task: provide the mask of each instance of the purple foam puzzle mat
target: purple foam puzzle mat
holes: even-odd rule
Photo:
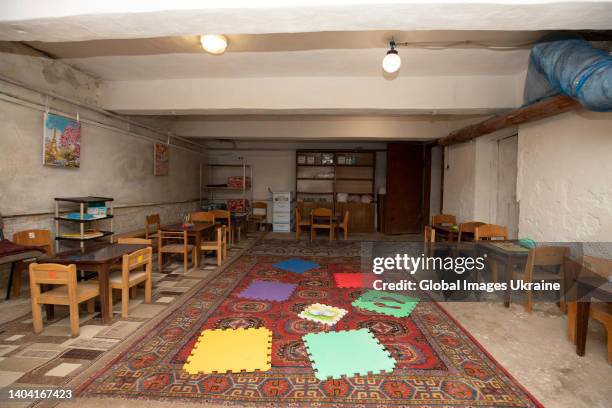
[[[297,286],[296,284],[259,280],[253,280],[248,287],[238,294],[238,297],[261,300],[280,301],[287,300],[291,295]]]

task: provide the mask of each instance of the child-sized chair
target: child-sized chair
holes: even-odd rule
[[[65,305],[69,307],[70,317],[70,333],[74,337],[79,336],[79,303],[88,301],[88,312],[93,313],[94,303],[94,298],[99,296],[99,281],[89,281],[77,282],[77,274],[76,265],[43,264],[33,263],[29,266],[30,285],[32,304],[32,316],[34,333],[39,334],[43,328],[41,304]],[[57,287],[41,293],[41,285],[52,285]]]
[[[334,227],[332,210],[328,208],[317,208],[312,210],[310,215],[311,225],[311,241],[315,239],[317,229],[329,230],[329,239],[332,240],[334,239]]]
[[[109,295],[109,304],[112,310],[112,289],[120,289],[122,294],[122,304],[121,311],[122,317],[128,317],[129,296],[130,288],[135,287],[141,283],[145,282],[145,303],[151,303],[152,287],[152,248],[148,247],[124,255],[122,259],[122,270],[111,274],[109,281],[110,286]]]
[[[224,225],[221,226],[216,229],[217,235],[217,241],[206,241],[201,243],[200,247],[201,251],[212,251],[216,252],[217,258],[217,264],[219,267],[227,256],[227,227]]]
[[[158,269],[160,273],[163,268],[164,259],[163,258],[164,254],[182,254],[184,262],[184,270],[186,274],[189,266],[189,253],[192,253],[192,260],[195,264],[196,256],[196,247],[188,243],[188,235],[187,231],[179,232],[173,232],[160,230],[158,238]],[[175,242],[173,243],[168,243],[168,241]]]

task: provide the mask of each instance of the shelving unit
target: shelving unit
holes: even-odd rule
[[[375,151],[357,150],[296,150],[296,182],[295,186],[297,206],[305,216],[314,208],[319,207],[330,208],[338,214],[342,214],[346,208],[350,211],[349,228],[356,232],[371,232],[375,231],[374,224],[375,206],[374,202],[375,194],[375,173],[376,155]],[[338,193],[344,193],[351,197],[368,195],[371,199],[370,203],[356,202],[338,202]]]
[[[114,215],[113,204],[114,198],[87,196],[85,197],[73,197],[55,198],[55,230],[56,252],[60,251],[60,241],[78,241],[82,250],[86,242],[96,240],[110,236],[110,242],[113,243],[113,221]],[[86,218],[87,211],[87,207],[95,203],[103,203],[106,208],[106,215],[102,217],[89,219]],[[102,221],[109,221],[109,230],[96,230],[95,236],[87,236],[85,226]],[[69,232],[75,236],[67,236],[61,233],[60,226],[62,222],[78,224],[78,232]],[[70,218],[64,215],[70,211],[65,208],[61,208],[61,203],[70,203],[65,205],[73,205],[72,212],[75,212],[74,206],[78,204],[78,210],[79,218]]]
[[[204,180],[203,171],[205,165],[200,164],[200,207],[203,207],[205,201],[210,203],[221,202],[225,202],[229,199],[239,199],[252,201],[252,188],[253,176],[252,167],[246,163],[243,159],[241,164],[207,164],[207,181]],[[221,176],[226,178],[223,181],[227,182],[229,176],[239,176],[233,172],[241,170],[242,183],[242,187],[230,187],[219,181]],[[251,181],[251,186],[247,185],[246,180],[248,176]]]

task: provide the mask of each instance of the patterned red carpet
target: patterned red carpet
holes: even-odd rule
[[[81,396],[139,398],[279,406],[437,406],[536,407],[540,405],[451,318],[436,303],[420,302],[409,318],[398,318],[354,309],[350,304],[364,290],[336,288],[332,273],[342,271],[351,272],[360,271],[359,244],[347,242],[311,246],[307,244],[264,240],[202,288],[152,330],[81,386],[78,392]],[[335,380],[318,381],[314,376],[301,339],[304,334],[326,330],[326,326],[297,317],[302,309],[312,303],[323,303],[350,310],[332,330],[369,328],[399,363],[391,374]],[[189,375],[181,370],[202,328],[231,328],[264,326],[273,331],[272,368],[270,372],[208,375]],[[276,302],[244,299],[237,296],[253,279],[264,279],[297,284],[297,289],[286,302]],[[271,265],[291,257],[299,257],[317,262],[320,266],[301,275],[276,269]]]

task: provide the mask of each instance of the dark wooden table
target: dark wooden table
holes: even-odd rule
[[[452,229],[452,226],[448,225],[434,224],[436,225],[432,225],[432,227],[436,232],[436,236],[441,235],[439,236],[446,237],[449,242],[453,242],[458,240],[459,229],[455,229],[457,230]],[[473,234],[472,232],[472,236],[473,238]]]
[[[63,265],[75,264],[78,270],[97,272],[100,290],[101,317],[104,324],[110,323],[112,319],[112,313],[111,306],[109,302],[109,273],[111,265],[122,258],[126,254],[148,247],[148,245],[134,244],[95,244],[83,249],[60,252],[51,257],[46,257],[39,259],[39,262],[65,264]],[[51,304],[51,308],[47,308],[48,318],[53,318],[49,316],[49,311],[53,316],[53,308]]]
[[[11,254],[3,256],[0,256],[0,265],[5,264],[11,264],[11,268],[8,282],[7,286],[6,299],[7,301],[10,297],[11,293],[11,289],[13,285],[13,281],[16,274],[20,274],[22,269],[22,264],[24,260],[40,258],[45,252],[42,250],[30,250],[32,251],[20,252],[15,254]],[[20,294],[16,293],[12,293],[17,297]]]
[[[587,335],[591,301],[594,298],[604,302],[612,302],[612,283],[601,276],[590,273],[578,277],[576,280],[577,306],[576,325],[576,354],[583,357],[585,354],[586,339]]]
[[[520,247],[517,240],[507,240],[505,241],[496,240],[492,241],[476,241],[479,256],[487,255],[487,259],[504,265],[501,275],[499,279],[507,284],[507,288],[504,295],[504,306],[508,308],[510,304],[511,292],[510,283],[513,273],[513,268],[517,265],[525,265],[529,251],[527,248]]]
[[[196,222],[188,225],[189,226],[184,226],[180,223],[173,224],[161,227],[163,231],[174,232],[182,232],[187,231],[188,237],[192,237],[194,240],[194,244],[196,248],[196,253],[195,266],[198,267],[200,262],[201,256],[201,246],[202,236],[205,231],[215,228],[215,223],[203,222]]]

